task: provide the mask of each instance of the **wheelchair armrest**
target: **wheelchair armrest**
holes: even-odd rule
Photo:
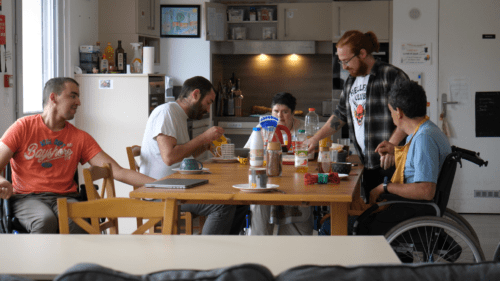
[[[394,194],[387,194],[383,193],[379,195],[379,201],[386,200],[389,202],[394,201],[406,202],[415,203],[432,203],[435,201],[423,200],[418,200],[405,198]]]

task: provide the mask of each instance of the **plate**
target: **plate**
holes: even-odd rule
[[[239,184],[233,185],[233,187],[245,192],[267,192],[275,189],[280,186],[279,185],[273,184],[267,184],[267,188],[250,188],[248,183],[244,184]]]
[[[338,174],[339,178],[345,178],[349,176],[348,174]]]
[[[236,158],[225,159],[220,157],[214,157],[211,159],[215,162],[220,163],[233,163],[238,162],[238,158],[234,157]]]
[[[200,174],[204,172],[208,172],[209,170],[208,168],[204,168],[201,170],[186,170],[176,169],[172,169],[172,171],[179,172],[181,174]]]

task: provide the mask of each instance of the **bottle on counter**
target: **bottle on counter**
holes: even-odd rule
[[[250,150],[249,155],[250,161],[250,166],[259,167],[263,166],[264,160],[264,146],[263,139],[261,133],[261,128],[257,127],[254,127],[252,133],[250,137]]]
[[[100,44],[100,41],[97,41],[96,44],[97,49],[96,47],[97,50],[95,50],[99,53],[99,57],[101,57],[102,52]]]
[[[307,139],[311,138],[319,129],[319,117],[316,113],[314,108],[309,108],[309,113],[306,115],[305,120],[305,132]],[[316,153],[311,153],[308,159],[310,160],[314,160],[315,154]]]
[[[235,103],[234,90],[231,90],[227,101],[228,103],[227,115],[230,116],[234,116],[235,114]]]
[[[100,68],[100,72],[103,73],[107,73],[108,71],[108,66],[109,68],[108,61],[105,54],[104,54],[102,59],[101,61]]]
[[[298,130],[297,139],[294,152],[295,154],[295,164],[296,172],[303,173],[307,173],[308,171],[308,148],[306,144],[304,142],[306,141],[306,137],[305,130],[301,129],[302,130]]]
[[[114,66],[115,66],[115,53],[114,49],[111,44],[112,43],[108,42],[106,47],[105,50],[105,54],[108,61],[108,63],[109,67]]]
[[[115,61],[116,69],[118,73],[126,73],[126,55],[123,48],[122,49],[121,40],[118,40],[118,46],[115,52]]]

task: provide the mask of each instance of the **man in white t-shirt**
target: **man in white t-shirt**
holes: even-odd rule
[[[141,163],[140,172],[156,179],[162,178],[173,173],[172,169],[179,168],[182,160],[187,157],[195,157],[209,149],[211,142],[219,138],[225,132],[221,127],[213,126],[202,134],[190,140],[188,133],[187,122],[188,118],[195,119],[201,119],[204,114],[208,112],[216,96],[211,82],[203,77],[197,76],[185,81],[180,94],[176,101],[161,105],[154,109],[148,120],[141,148]],[[236,208],[232,205],[188,204],[183,204],[179,209],[199,215],[208,216],[201,234],[228,234],[232,224]]]

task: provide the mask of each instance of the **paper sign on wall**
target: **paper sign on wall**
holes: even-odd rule
[[[402,44],[402,49],[401,64],[422,64],[431,65],[431,43],[408,43],[406,44]]]

